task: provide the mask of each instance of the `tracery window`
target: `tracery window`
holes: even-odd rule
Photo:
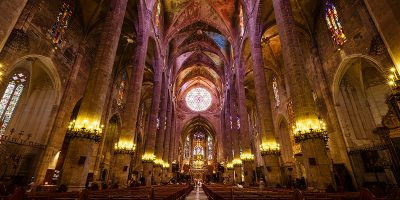
[[[326,0],[325,11],[325,19],[332,38],[333,38],[335,44],[339,46],[340,48],[347,40],[347,38],[343,31],[343,29],[338,16],[336,8],[332,0]]]
[[[277,107],[279,107],[280,103],[280,101],[279,92],[277,79],[274,75],[272,83],[274,95],[276,108]]]
[[[207,110],[210,107],[212,100],[211,94],[205,89],[200,87],[192,89],[188,92],[185,99],[186,101],[187,106],[192,110],[198,112]]]
[[[125,71],[124,73],[122,73],[120,82],[119,83],[117,87],[117,104],[118,106],[122,106],[124,101],[126,91],[126,87],[127,75]]]
[[[56,20],[52,27],[49,31],[49,34],[51,38],[53,44],[56,48],[64,46],[65,35],[66,31],[68,28],[70,20],[72,17],[74,9],[74,0],[63,0],[61,8]]]
[[[184,151],[184,155],[187,160],[190,156],[190,140],[189,136],[187,136],[185,142]]]
[[[11,78],[2,97],[0,101],[0,116],[1,122],[0,135],[2,135],[5,131],[11,119],[14,112],[16,106],[24,89],[27,79],[26,75],[23,73],[15,73]]]
[[[202,146],[198,144],[194,147],[193,154],[194,155],[199,155],[204,156],[204,150]]]
[[[194,139],[197,140],[203,140],[205,137],[204,133],[200,132],[196,132],[194,135]]]
[[[243,36],[244,34],[244,18],[243,7],[244,6],[240,5],[239,12],[239,24],[240,32],[240,36]]]
[[[232,116],[230,116],[230,129],[233,129],[233,125]]]
[[[161,2],[162,1],[158,0],[156,5],[155,14],[155,24],[157,28],[158,29],[160,28],[161,20],[160,18],[161,14]],[[157,33],[158,31],[157,29]]]
[[[213,142],[212,137],[209,136],[207,140],[208,142],[208,160],[212,160],[213,158]]]

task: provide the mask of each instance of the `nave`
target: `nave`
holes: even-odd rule
[[[0,197],[5,198],[20,195],[30,198],[113,198],[140,198],[179,199],[206,196],[210,199],[326,198],[359,199],[393,198],[397,195],[400,181],[400,34],[400,0],[126,0],[2,0],[0,4]]]

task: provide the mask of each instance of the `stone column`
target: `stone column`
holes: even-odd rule
[[[227,162],[231,162],[233,160],[232,147],[233,149],[232,143],[231,132],[230,115],[230,101],[229,103],[230,95],[231,90],[227,92],[227,97],[225,101],[224,114],[224,134],[225,138],[224,138],[226,142],[224,142],[224,145],[226,145],[226,154]]]
[[[303,67],[304,63],[302,56],[302,51],[300,47],[299,38],[296,28],[295,21],[292,13],[292,9],[289,0],[273,0],[273,4],[280,37],[285,66],[285,70],[288,80],[290,90],[289,92],[295,115],[296,129],[295,127],[296,137],[296,141],[300,143],[303,154],[303,164],[306,169],[306,175],[308,186],[320,189],[325,189],[327,185],[332,183],[331,172],[331,167],[323,138],[317,132],[322,132],[319,121],[310,86]]]
[[[145,155],[150,155],[155,156],[156,137],[157,129],[157,123],[159,115],[160,101],[161,94],[162,88],[162,70],[159,55],[156,53],[154,72],[153,93],[151,104],[151,110],[149,120],[149,125],[146,134],[145,151]],[[151,186],[152,182],[153,172],[153,162],[144,161],[143,166],[144,177],[145,177],[147,186]]]
[[[159,114],[159,128],[157,131],[156,143],[155,148],[155,153],[156,159],[160,160],[164,162],[163,158],[164,148],[165,133],[166,127],[165,128],[166,118],[167,105],[168,97],[168,87],[167,80],[165,74],[163,74],[162,81],[162,86],[161,97],[160,102],[161,102]],[[158,186],[161,182],[163,165],[156,165],[154,167],[153,174],[154,172],[153,178],[155,182]]]
[[[237,93],[238,97],[238,107],[240,119],[240,132],[239,139],[241,143],[242,152],[244,156],[243,155],[242,160],[244,166],[244,170],[245,186],[249,186],[253,180],[253,172],[254,154],[252,153],[250,141],[251,136],[249,130],[249,125],[247,109],[246,105],[246,101],[244,81],[244,68],[241,64],[240,54],[239,56],[238,52],[235,57],[236,82]]]
[[[98,140],[98,136],[100,136],[102,127],[100,126],[102,113],[103,113],[108,87],[111,80],[112,71],[121,31],[128,0],[121,0],[119,1],[110,1],[108,12],[106,15],[96,54],[95,62],[92,68],[85,93],[76,122],[71,133],[79,133],[83,127],[87,130],[84,137],[78,134],[70,134],[71,139],[64,164],[61,182],[67,185],[71,190],[82,189],[85,185],[88,174],[94,166],[95,158],[97,154]],[[90,135],[90,139],[86,137]]]
[[[0,19],[0,52],[1,52],[8,38],[17,22],[19,17],[25,6],[28,0],[7,0],[3,1],[0,1],[0,12],[2,16]]]
[[[171,166],[171,159],[169,158],[170,152],[170,151],[172,148],[172,144],[170,143],[171,139],[171,132],[172,114],[173,114],[172,109],[172,103],[170,97],[170,95],[168,95],[168,99],[167,112],[166,116],[167,116],[166,130],[165,135],[165,139],[163,145],[164,152],[163,153],[163,158],[162,158],[164,162],[168,163],[170,167],[166,168],[163,169],[162,178],[162,182],[166,183],[169,181],[168,174],[169,170]],[[168,94],[170,94],[169,91]]]
[[[35,180],[37,185],[42,184],[46,174],[46,172],[56,153],[60,151],[65,137],[65,135],[70,118],[70,114],[73,110],[75,105],[74,99],[72,98],[75,86],[75,81],[79,72],[85,52],[84,48],[82,46],[78,48],[76,57],[73,65],[71,69],[59,107],[58,111],[56,115],[49,139],[49,142],[46,148],[43,156],[39,165],[36,175],[37,179]]]
[[[275,148],[275,151],[279,151],[275,137],[275,132],[272,115],[272,111],[270,97],[270,86],[268,86],[265,74],[264,67],[261,42],[261,33],[258,29],[259,24],[257,21],[257,16],[252,16],[249,21],[250,21],[250,34],[251,52],[253,68],[254,81],[256,96],[256,101],[260,124],[261,130],[261,150],[263,153],[265,166],[271,170],[266,172],[267,182],[266,184],[269,186],[274,186],[281,183],[281,177],[277,174],[280,174],[279,159],[279,154],[275,153],[265,152],[266,148]]]
[[[230,121],[230,94],[231,91],[229,89],[226,93],[225,104],[223,111],[224,111],[224,130],[225,142],[223,142],[226,147],[225,155],[227,160],[226,161],[226,165],[228,180],[228,184],[233,184],[234,182],[234,175],[233,171],[232,166],[228,166],[228,164],[231,165],[232,163],[233,158],[232,149],[231,128]]]
[[[175,121],[176,115],[175,117],[174,104],[172,100],[171,101],[171,120],[170,125],[167,125],[168,128],[169,126],[170,141],[168,145],[169,149],[169,152],[168,159],[171,163],[173,162],[175,158],[174,157],[174,152],[176,147],[175,146],[175,131],[174,127]]]
[[[148,36],[149,28],[151,20],[151,13],[139,9],[139,15],[144,17],[139,17],[142,26],[140,28],[137,44],[137,46],[134,52],[134,67],[132,71],[132,76],[130,77],[128,87],[126,99],[126,103],[124,107],[124,111],[121,129],[120,141],[122,141],[133,144],[136,133],[136,126],[138,117],[141,92],[142,87],[146,56],[148,45]],[[126,181],[128,177],[129,168],[129,164],[132,158],[128,154],[116,154],[116,166],[128,166],[128,170],[122,173],[115,173],[115,180]],[[135,151],[140,151],[138,145]],[[121,168],[117,168],[115,169],[121,172]],[[138,155],[139,158],[142,155]]]
[[[233,149],[233,162],[235,174],[235,182],[240,184],[241,180],[241,170],[242,162],[240,156],[240,148],[239,135],[239,131],[237,127],[237,118],[238,114],[237,112],[236,97],[236,92],[234,87],[232,87],[230,98],[230,113],[231,111],[229,118],[230,122],[232,125],[231,134]]]

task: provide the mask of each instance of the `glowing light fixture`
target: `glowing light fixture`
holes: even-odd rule
[[[116,143],[115,142],[114,149],[114,153],[117,154],[133,154],[136,148],[136,144],[135,144],[131,141],[125,140],[121,140]]]
[[[242,160],[240,159],[235,159],[232,161],[232,165],[235,166],[241,166],[242,164]]]
[[[243,162],[253,161],[254,159],[254,154],[248,153],[242,153],[240,156],[241,160],[245,161]]]
[[[229,162],[231,163],[227,163],[227,168],[228,170],[232,170],[234,167],[233,168],[233,163]]]
[[[101,136],[102,130],[104,127],[104,125],[100,125],[98,121],[86,119],[82,119],[84,120],[75,120],[71,121],[67,129],[67,136],[73,138],[84,138],[88,139],[93,140],[96,142],[100,142],[101,140]]]
[[[150,153],[144,153],[146,154],[142,155],[142,162],[147,163],[151,163],[155,161],[156,157],[154,154]]]
[[[296,125],[293,127],[295,131],[295,133],[294,138],[296,143],[298,143],[311,139],[323,139],[327,144],[328,140],[328,137],[326,129],[326,124],[319,118],[314,117],[316,118],[310,118],[296,121]]]
[[[267,143],[262,143],[260,146],[261,154],[264,155],[279,155],[280,153],[280,145],[278,143],[274,142],[265,142]]]

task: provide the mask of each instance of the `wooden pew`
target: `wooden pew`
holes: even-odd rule
[[[231,199],[240,200],[289,200],[293,199],[296,200],[309,200],[356,200],[360,199],[360,192],[331,193],[319,192],[303,192],[299,190],[281,189],[263,189],[263,190],[256,188],[238,188],[220,185],[203,185],[203,188],[206,194],[210,199],[217,200]]]
[[[80,192],[52,193],[48,192],[44,192],[28,193],[28,199],[33,200],[112,200],[125,200],[129,199],[146,200],[167,200],[184,199],[190,192],[193,188],[190,186],[167,185],[165,186],[143,187],[123,189],[113,189],[94,191],[89,191],[87,190]]]

